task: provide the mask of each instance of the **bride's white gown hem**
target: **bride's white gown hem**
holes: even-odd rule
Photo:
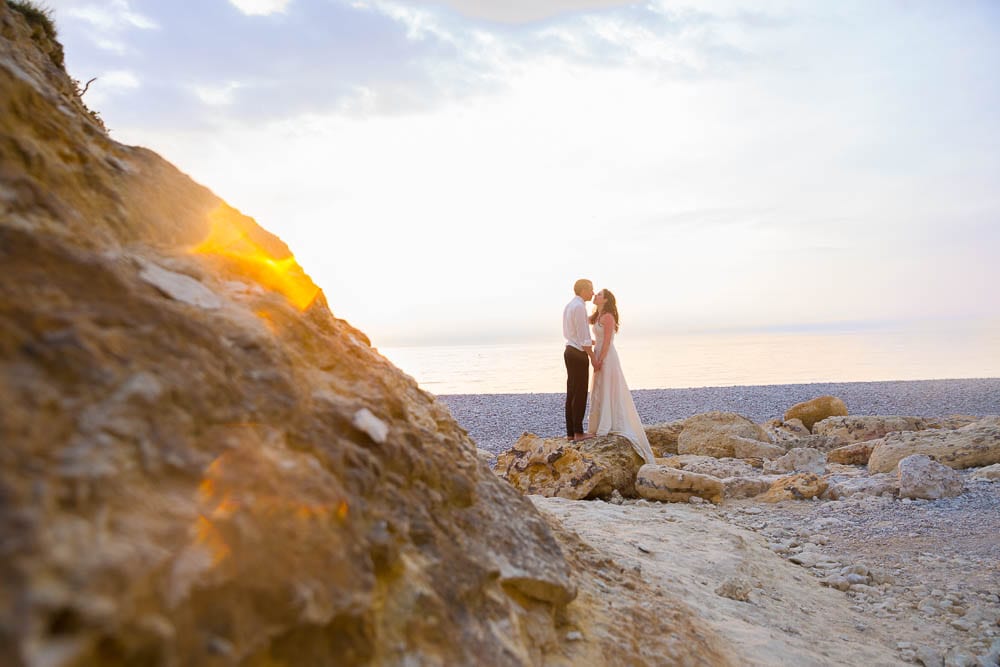
[[[601,370],[594,373],[590,410],[588,421],[588,433],[601,436],[609,434],[618,434],[628,439],[635,450],[646,463],[654,463],[654,456],[626,382],[614,343],[615,332],[612,331],[608,352],[604,359]],[[603,325],[598,321],[593,325],[596,344],[595,353],[600,356],[605,334]]]

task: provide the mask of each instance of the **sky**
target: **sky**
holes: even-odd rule
[[[333,312],[366,332],[377,345],[477,343],[561,337],[561,312],[578,277],[617,294],[623,329],[639,333],[862,326],[888,322],[997,319],[1000,306],[1000,4],[991,0],[929,1],[535,0],[480,1],[314,0],[50,0],[71,76],[92,83],[83,100],[99,113],[118,142],[148,146],[285,241],[326,295]]]

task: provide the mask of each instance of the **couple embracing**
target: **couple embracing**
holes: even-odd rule
[[[563,330],[566,343],[564,358],[567,372],[566,421],[568,440],[579,441],[609,434],[617,434],[626,437],[645,463],[654,463],[654,456],[624,377],[614,342],[619,326],[619,317],[615,296],[605,288],[595,294],[592,281],[580,278],[574,285],[575,296],[565,307],[563,315]],[[594,378],[587,432],[583,428],[583,422],[586,415],[590,365],[594,366]],[[586,303],[593,299],[596,310],[588,317]]]

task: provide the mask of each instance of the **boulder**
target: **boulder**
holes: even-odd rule
[[[791,449],[787,454],[764,464],[764,472],[771,473],[794,472],[812,472],[820,475],[825,473],[826,465],[826,456],[820,451],[808,448]]]
[[[565,498],[579,500],[587,497],[596,485],[601,484],[605,472],[591,457],[583,455],[564,438],[542,438],[532,433],[524,433],[509,450],[500,453],[497,457],[494,471],[523,494]]]
[[[756,498],[760,502],[774,503],[786,500],[802,500],[817,497],[823,494],[827,487],[827,482],[815,474],[806,472],[784,477],[775,481],[766,493]]]
[[[898,468],[899,496],[904,498],[925,499],[932,500],[960,495],[964,491],[964,486],[961,476],[954,470],[935,461],[925,455],[910,455],[899,461]]]
[[[588,498],[608,498],[616,489],[624,498],[635,498],[637,495],[634,484],[638,470],[645,463],[627,438],[617,435],[606,435],[575,443],[581,453],[592,458],[605,472],[601,483],[594,487]]]
[[[742,459],[717,459],[713,457],[690,455],[680,455],[656,460],[656,463],[688,471],[720,478],[735,476],[749,476],[758,474],[754,467]]]
[[[875,441],[864,441],[846,445],[836,448],[828,452],[826,456],[828,462],[846,465],[867,465],[872,451],[875,445]]]
[[[769,490],[773,483],[780,477],[773,475],[764,475],[760,476],[741,476],[727,477],[722,479],[725,499],[736,499],[751,498],[756,496]]]
[[[479,460],[487,466],[492,467],[496,459],[496,455],[489,451],[481,448],[477,448],[476,453]]]
[[[780,443],[786,450],[801,448],[809,448],[818,450],[822,452],[828,452],[842,445],[841,441],[837,438],[832,436],[816,434],[804,436],[787,438]]]
[[[671,502],[688,502],[693,495],[717,504],[722,502],[724,490],[721,480],[712,476],[695,473],[659,464],[648,464],[642,466],[639,470],[635,485],[639,495],[646,499]]]
[[[773,442],[778,443],[782,443],[786,440],[808,436],[811,435],[809,429],[805,427],[801,420],[796,418],[786,421],[779,419],[773,419],[767,422],[762,425],[765,430],[768,434]]]
[[[781,445],[768,443],[748,438],[740,437],[733,438],[733,445],[734,457],[742,459],[750,458],[767,459],[774,459],[783,456],[786,452],[785,448]]]
[[[828,417],[814,424],[811,431],[815,434],[830,436],[836,440],[839,446],[882,438],[890,432],[901,431],[919,431],[931,428],[940,428],[936,424],[940,423],[928,418],[903,416],[870,416],[853,415],[849,416],[834,416]]]
[[[953,415],[949,415],[944,417],[933,417],[927,418],[928,428],[933,428],[945,430],[954,430],[975,423],[1000,425],[1000,418],[993,416]]]
[[[498,455],[494,471],[522,493],[579,500],[587,498],[607,497],[616,489],[623,497],[637,497],[633,481],[642,461],[626,438],[614,435],[604,436],[572,443],[563,438],[542,438],[532,433],[524,433],[511,449]]]
[[[678,453],[711,456],[718,458],[735,457],[735,446],[744,438],[769,443],[770,439],[763,427],[740,415],[733,413],[715,411],[696,415],[687,419],[678,438]]]
[[[645,426],[644,429],[655,457],[659,458],[677,454],[678,442],[678,438],[684,427],[684,420],[677,420],[677,421],[661,423]]]
[[[846,404],[839,398],[827,395],[796,404],[787,410],[784,416],[785,422],[797,418],[805,427],[811,431],[815,423],[832,416],[846,416],[848,412]]]
[[[1000,464],[994,464],[994,465],[982,467],[972,473],[971,477],[977,480],[996,481],[1000,481]]]
[[[898,476],[886,473],[872,475],[859,475],[840,480],[828,479],[828,489],[822,496],[827,499],[838,500],[857,495],[868,496],[898,496],[899,486]]]
[[[958,469],[990,465],[1000,463],[1000,425],[985,424],[977,422],[955,430],[929,430],[914,432],[894,432],[875,442],[868,464],[870,472],[893,472],[901,459],[914,454],[924,454],[951,468]]]

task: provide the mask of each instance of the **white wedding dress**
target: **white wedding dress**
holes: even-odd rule
[[[614,343],[615,332],[612,330],[608,353],[604,359],[601,370],[594,373],[590,409],[588,420],[588,432],[597,435],[617,434],[625,437],[631,442],[633,447],[646,463],[654,463],[654,456],[625,379]],[[599,321],[593,325],[596,356],[600,356],[605,333],[604,328]]]

